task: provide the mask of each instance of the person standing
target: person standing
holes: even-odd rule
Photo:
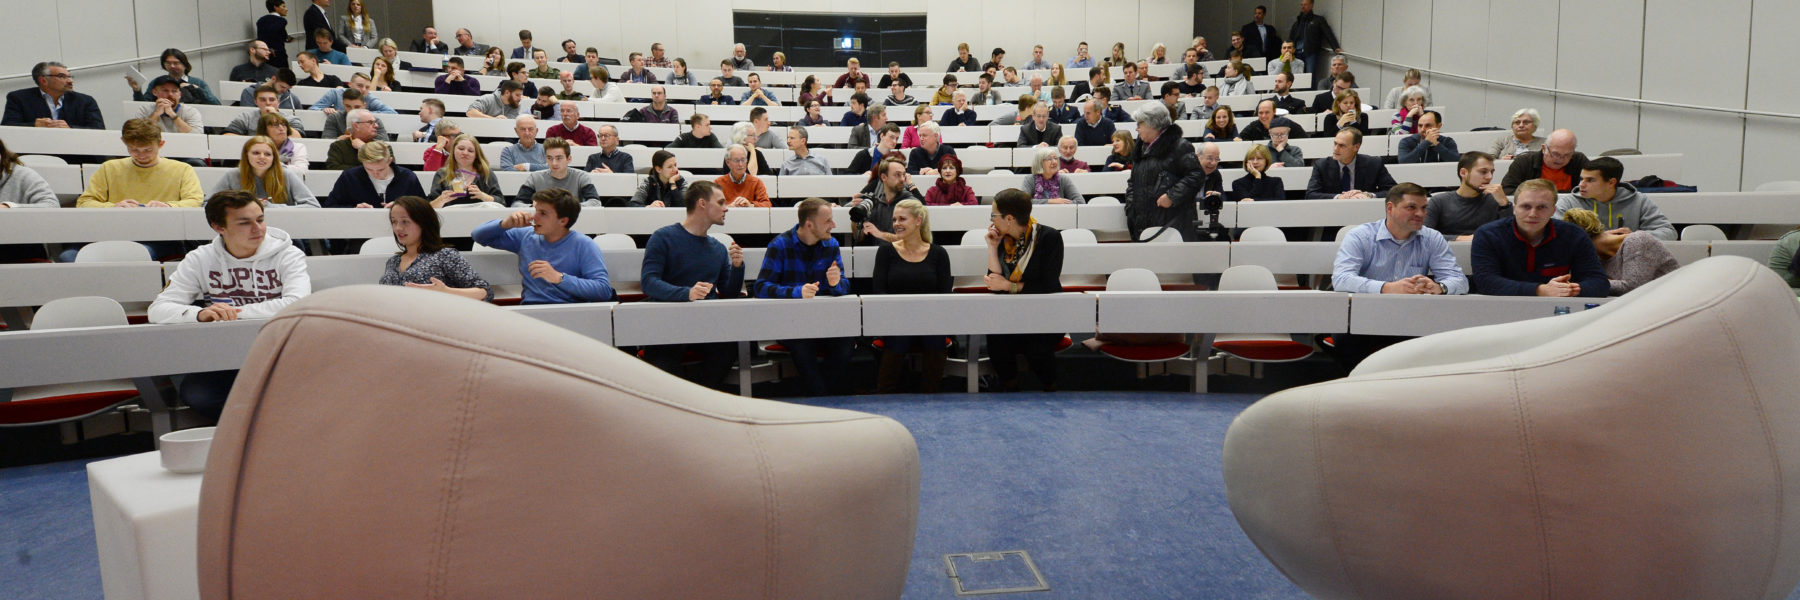
[[[1133,239],[1139,239],[1144,231],[1157,227],[1177,229],[1183,240],[1194,241],[1198,238],[1198,212],[1195,202],[1205,177],[1192,144],[1183,139],[1182,129],[1171,120],[1168,112],[1161,103],[1152,102],[1141,105],[1135,117],[1139,140],[1127,184],[1125,204],[1128,228]]]
[[[1290,29],[1289,39],[1296,44],[1297,55],[1308,67],[1308,71],[1316,74],[1328,72],[1331,56],[1343,52],[1332,29],[1323,17],[1313,12],[1314,0],[1301,0],[1300,11]],[[1327,79],[1315,78],[1314,85],[1315,89],[1323,89],[1330,84]]]
[[[328,48],[320,48],[318,42],[319,37],[312,34],[322,29],[329,33],[325,39],[335,39],[336,35],[332,29],[331,20],[325,10],[331,6],[332,0],[313,0],[303,15],[303,26],[302,31],[307,34],[305,41],[305,49],[321,53],[332,50]]]
[[[710,182],[700,181],[685,190],[686,215],[682,221],[657,229],[646,244],[641,274],[642,288],[648,300],[656,302],[695,302],[705,300],[738,298],[742,292],[745,273],[743,251],[735,242],[728,246],[709,235],[711,226],[723,226],[730,207],[723,190]],[[681,374],[681,361],[687,352],[695,351],[702,355],[700,371],[694,382],[707,387],[719,387],[729,371],[736,354],[735,344],[730,342],[648,346],[643,350],[646,361],[670,373]]]
[[[281,65],[288,65],[288,58],[286,44],[292,42],[293,38],[287,34],[287,19],[288,9],[285,0],[265,0],[265,6],[269,13],[259,18],[256,24],[256,39],[265,43],[270,49],[272,62]]]

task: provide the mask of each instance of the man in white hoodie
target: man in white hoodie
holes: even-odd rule
[[[205,204],[206,220],[219,237],[187,255],[178,266],[167,287],[149,307],[149,320],[155,323],[209,322],[269,318],[286,306],[311,293],[304,253],[293,245],[287,233],[265,226],[263,204],[245,191],[216,192]],[[180,382],[182,400],[199,413],[217,419],[236,375],[236,370],[191,374]]]

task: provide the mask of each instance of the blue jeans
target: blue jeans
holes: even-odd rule
[[[836,394],[848,394],[850,390],[847,373],[850,360],[854,347],[854,340],[850,338],[822,338],[817,339],[783,340],[778,341],[788,349],[801,379],[809,395],[818,396]]]
[[[198,413],[217,422],[238,374],[238,370],[228,370],[188,374],[182,378],[178,391],[182,402]]]

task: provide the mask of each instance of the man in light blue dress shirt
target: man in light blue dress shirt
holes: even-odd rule
[[[1469,284],[1446,240],[1439,232],[1423,226],[1429,197],[1421,186],[1408,182],[1396,185],[1386,193],[1385,219],[1357,226],[1347,234],[1335,259],[1332,282],[1335,290],[1349,293],[1424,294],[1467,294]],[[1407,339],[1403,337],[1341,334],[1334,337],[1334,356],[1348,370],[1377,350]]]

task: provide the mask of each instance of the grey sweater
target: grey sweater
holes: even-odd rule
[[[284,182],[289,197],[285,204],[292,206],[304,206],[318,209],[321,205],[315,195],[306,185],[299,173],[283,168]],[[218,191],[241,190],[239,171],[234,169],[223,173],[214,190]],[[252,195],[257,198],[265,198],[268,194],[259,178],[253,183]]]
[[[546,169],[532,172],[528,175],[512,202],[512,206],[528,208],[532,206],[532,199],[536,192],[552,188],[566,190],[586,207],[603,207],[603,202],[591,180],[588,172],[580,169],[568,169],[566,177],[560,180],[553,177],[550,170]]]
[[[1611,202],[1603,203],[1574,194],[1565,194],[1560,196],[1556,206],[1555,218],[1560,219],[1567,210],[1577,208],[1593,210],[1601,220],[1603,228],[1627,227],[1633,231],[1644,230],[1665,241],[1676,241],[1677,233],[1673,225],[1645,195],[1639,194],[1631,184],[1620,183]]]
[[[1623,295],[1653,280],[1679,268],[1680,263],[1658,238],[1647,231],[1634,231],[1626,237],[1617,253],[1603,262],[1603,266],[1609,280],[1611,296]]]
[[[23,165],[15,165],[10,173],[0,174],[0,204],[9,207],[25,207],[58,208],[62,205],[51,187],[43,177],[34,170]]]

